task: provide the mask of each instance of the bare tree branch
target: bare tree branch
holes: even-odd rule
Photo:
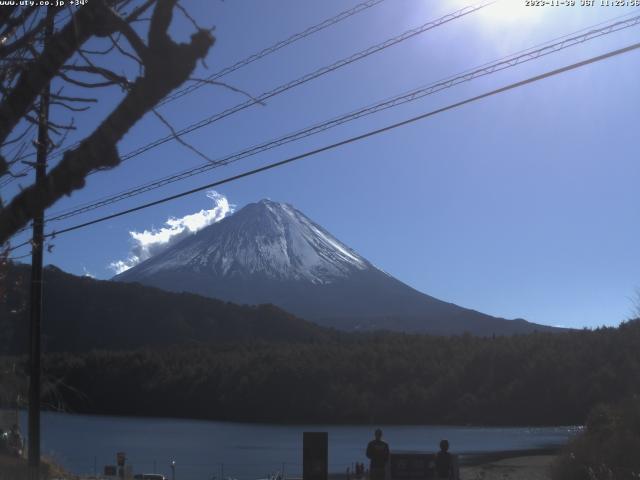
[[[114,20],[114,24],[116,24],[118,29],[127,40],[138,56],[139,58],[138,62],[145,62],[147,54],[147,47],[142,39],[138,35],[128,22],[123,19],[117,13],[113,12]]]
[[[32,6],[31,6],[24,9],[18,16],[12,17],[11,15],[13,11],[8,10],[9,14],[7,18],[3,21],[2,26],[4,27],[2,32],[0,35],[3,43],[14,34],[21,25],[23,25],[32,14],[37,12],[37,8]]]
[[[111,46],[107,47],[105,50],[97,50],[79,49],[79,52],[81,52],[86,55],[106,55],[113,51],[115,47],[115,46],[112,42]]]
[[[214,163],[214,160],[206,155],[184,140],[176,131],[169,121],[167,120],[154,108],[152,110],[155,115],[170,131],[173,137],[176,141],[202,158],[210,163]]]
[[[120,85],[124,88],[128,88],[130,84],[128,79],[106,68],[96,66],[66,65],[61,70],[80,72],[99,75],[106,79],[109,85],[114,84]]]
[[[120,161],[116,145],[130,129],[165,96],[188,79],[200,59],[204,57],[215,41],[209,30],[200,30],[193,34],[188,44],[177,44],[167,34],[176,0],[158,0],[153,13],[148,36],[147,53],[144,65],[144,73],[133,82],[130,89],[118,105],[94,131],[75,148],[66,151],[62,159],[46,176],[43,182],[28,187],[13,198],[9,204],[0,211],[0,244],[5,242],[40,211],[50,206],[62,197],[84,186],[86,175],[92,171],[116,167]],[[79,19],[77,29],[86,32],[90,28],[80,25]],[[93,21],[95,17],[84,16],[84,21]],[[8,126],[0,123],[0,134]],[[66,58],[57,64],[57,69],[63,66]],[[77,51],[77,41],[74,46]]]
[[[102,34],[105,30],[104,21],[108,10],[103,0],[94,0],[79,10],[74,16],[74,21],[69,23],[59,32],[52,37],[50,43],[40,56],[21,74],[17,83],[10,93],[0,102],[0,143],[4,141],[20,120],[25,115],[37,96],[48,82],[52,79],[64,64],[90,36]]]
[[[119,85],[119,82],[110,80],[99,82],[87,82],[75,79],[60,71],[57,75],[66,82],[79,87],[86,88],[99,88],[116,85]]]
[[[50,106],[54,106],[54,105],[62,107],[72,112],[83,112],[89,110],[90,108],[89,106],[81,107],[74,107],[66,103],[52,100],[51,102],[50,100]]]
[[[4,148],[9,145],[20,141],[28,134],[32,127],[30,124],[21,134],[19,134],[16,138],[8,140],[0,146],[0,147]]]
[[[142,65],[142,60],[134,55],[133,55],[122,48],[116,38],[115,40],[111,34],[109,37],[111,41],[113,46],[123,55],[131,59],[137,63]]]
[[[71,102],[78,102],[97,103],[98,100],[96,98],[82,97],[73,97],[63,96],[59,94],[51,94],[51,98],[54,99],[62,101]]]
[[[128,23],[138,20],[140,16],[148,10],[152,5],[156,3],[157,0],[146,0],[142,5],[135,9],[128,15],[126,16],[125,21]]]
[[[266,106],[266,103],[264,101],[260,100],[244,90],[233,86],[224,82],[216,81],[208,79],[204,79],[191,77],[187,80],[195,82],[199,84],[207,84],[216,86],[220,86],[228,89],[234,92],[243,94],[244,95],[258,104],[262,106]]]
[[[201,30],[202,28],[188,11],[178,2],[177,1],[176,6],[183,15],[197,30]]]
[[[38,23],[35,27],[31,28],[28,32],[21,34],[17,40],[10,44],[2,45],[0,47],[0,57],[6,57],[17,51],[22,48],[27,44],[34,41],[37,35],[43,31],[48,21],[48,17],[46,14]]]

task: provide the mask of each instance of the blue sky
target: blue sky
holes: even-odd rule
[[[414,124],[259,175],[223,186],[217,190],[238,208],[265,197],[292,204],[379,267],[424,293],[493,315],[573,327],[616,325],[632,314],[636,289],[640,284],[638,179],[640,170],[637,154],[640,113],[637,74],[640,55],[637,51],[457,109]],[[623,7],[524,7],[519,0],[506,0],[390,48],[185,137],[193,145],[215,158],[290,132],[629,12]],[[388,0],[225,77],[223,81],[256,95],[470,3],[463,0]],[[55,225],[58,229],[206,183],[458,101],[479,93],[638,41],[640,27],[634,27],[430,96],[417,102],[333,129],[327,132]],[[215,25],[217,41],[197,75],[204,76],[357,4],[357,0],[296,1],[276,0],[192,1],[182,2],[202,25]],[[126,258],[133,248],[129,232],[162,228],[166,220],[213,207],[204,192],[58,237],[44,260],[71,272],[110,278],[109,263]],[[174,142],[130,160],[116,169],[91,176],[85,189],[51,207],[49,214],[203,163],[201,158]],[[178,129],[246,99],[239,93],[209,85],[160,109]],[[129,133],[118,148],[122,154],[167,133],[166,128],[150,114]],[[101,103],[82,117],[78,134],[89,132],[122,94],[115,88],[101,93]],[[173,25],[173,34],[185,40],[194,28],[178,14]],[[114,61],[114,67],[125,71],[131,67]],[[2,195],[9,198],[17,182]]]

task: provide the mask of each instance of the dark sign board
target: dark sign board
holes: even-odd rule
[[[303,480],[327,480],[328,472],[328,432],[303,432]]]
[[[390,457],[390,472],[392,480],[418,480],[435,479],[435,455],[426,453],[392,453]]]

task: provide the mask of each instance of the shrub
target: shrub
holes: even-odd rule
[[[552,467],[552,479],[557,480],[623,480],[640,479],[640,410],[640,397],[635,397],[614,405],[601,405],[594,408],[589,415],[584,432],[579,435],[569,443]]]

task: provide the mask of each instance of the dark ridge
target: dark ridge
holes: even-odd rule
[[[128,284],[75,276],[64,272],[55,266],[46,266],[44,274],[45,286],[44,290],[43,347],[48,352],[80,352],[95,349],[124,350],[148,346],[159,347],[180,344],[212,344],[266,341],[271,342],[301,342],[324,340],[335,333],[298,318],[272,305],[237,305],[188,293],[173,293],[138,284]],[[0,310],[0,353],[23,353],[26,347],[28,282],[30,267],[26,265],[14,265],[9,268],[7,283],[10,287],[5,305]]]

